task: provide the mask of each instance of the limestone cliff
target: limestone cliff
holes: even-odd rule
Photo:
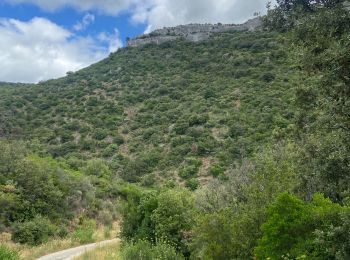
[[[194,24],[182,25],[174,27],[168,27],[161,29],[156,30],[148,34],[142,35],[137,37],[133,39],[128,40],[127,46],[135,47],[151,43],[159,44],[170,41],[176,40],[180,38],[193,42],[197,42],[205,40],[209,38],[212,33],[217,33],[229,31],[253,31],[260,27],[261,23],[260,18],[255,18],[250,20],[243,24]]]

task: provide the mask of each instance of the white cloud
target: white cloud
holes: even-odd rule
[[[79,37],[72,32],[43,18],[35,18],[27,22],[11,19],[0,19],[0,81],[36,82],[42,80],[62,76],[68,71],[74,71],[101,59],[122,46],[118,30],[111,33],[102,32],[96,37]],[[95,21],[95,16],[89,12],[98,12],[110,15],[117,15],[123,11],[130,14],[130,20],[136,24],[145,24],[148,31],[167,26],[192,23],[238,23],[243,22],[252,17],[255,12],[265,12],[266,0],[2,0],[11,4],[32,3],[47,11],[54,11],[66,7],[71,7],[82,12],[87,12],[83,19],[73,26],[72,31],[82,31]]]
[[[107,56],[110,50],[115,50],[122,45],[120,40],[116,38],[119,34],[108,35],[104,41],[108,47],[102,47],[101,39],[95,39],[91,37],[78,37],[71,32],[44,18],[33,18],[32,20],[25,22],[13,19],[0,19],[0,81],[23,82],[36,82],[43,80],[64,76],[67,71],[74,71],[89,65]]]
[[[123,46],[123,44],[120,38],[120,35],[118,30],[116,29],[114,29],[114,33],[110,34],[110,33],[103,32],[99,34],[98,39],[98,40],[102,42],[107,43],[109,52],[114,52]]]
[[[135,23],[146,23],[148,26],[148,31],[167,26],[173,26],[181,24],[196,23],[241,23],[253,17],[255,12],[265,13],[267,0],[189,0],[150,0],[148,5],[140,6],[133,12],[132,21]]]
[[[83,17],[82,21],[77,22],[73,27],[75,31],[79,31],[84,30],[91,24],[95,21],[95,16],[92,14],[88,13]]]
[[[54,11],[60,8],[69,6],[81,11],[91,11],[96,10],[109,15],[116,15],[123,11],[130,13],[132,17],[132,21],[136,23],[146,23],[150,28],[154,29],[166,26],[171,26],[180,24],[195,23],[203,23],[207,22],[214,23],[220,22],[225,23],[238,23],[243,22],[252,17],[255,12],[265,12],[265,7],[268,0],[5,0],[6,2],[14,4],[25,3],[31,3],[36,5],[45,10]],[[275,4],[275,0],[271,1]]]
[[[72,7],[81,11],[98,10],[106,14],[115,15],[122,11],[130,8],[134,4],[141,0],[4,0],[11,4],[30,3],[34,4],[47,11],[54,11],[61,8],[66,7]]]

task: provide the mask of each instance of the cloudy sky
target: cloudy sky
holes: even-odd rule
[[[191,23],[218,23],[241,23],[252,17],[255,12],[264,13],[267,0],[0,0],[0,81],[19,82],[36,82],[65,75],[67,71],[76,71],[106,57],[110,53],[124,46],[126,37],[131,37],[166,26]]]

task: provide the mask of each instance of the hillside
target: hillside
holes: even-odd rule
[[[350,260],[350,91],[350,13],[340,0],[301,1],[283,0],[262,19],[262,27],[253,31],[229,30],[213,32],[211,25],[168,28],[136,39],[154,42],[123,48],[96,64],[62,78],[33,85],[0,84],[0,244],[0,258],[19,260],[18,247],[24,257],[23,245],[50,250],[93,242],[97,233],[104,233],[105,238],[116,236],[114,227],[120,227],[121,246],[101,248],[95,254],[121,260],[162,259],[333,259]],[[193,42],[186,38],[187,29],[196,34],[199,27],[209,37]],[[175,31],[181,34],[165,42],[154,40]]]
[[[39,140],[53,157],[63,157],[72,161],[94,158],[103,158],[111,162],[112,166],[126,181],[139,181],[142,176],[149,175],[151,180],[155,176],[165,180],[177,179],[179,174],[184,180],[200,175],[204,181],[208,175],[223,175],[226,168],[236,160],[248,157],[252,153],[275,138],[280,138],[286,132],[293,116],[293,99],[295,82],[298,78],[298,72],[292,67],[283,43],[283,37],[277,33],[255,31],[257,32],[233,32],[215,33],[206,41],[195,43],[178,40],[159,45],[151,44],[136,48],[128,47],[111,54],[108,58],[87,68],[60,79],[47,81],[36,85],[1,89],[0,106],[2,121],[0,132],[3,137],[23,138],[28,140]]]

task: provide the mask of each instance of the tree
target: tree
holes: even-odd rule
[[[272,259],[281,259],[282,256],[288,255],[293,258],[302,256],[315,257],[318,259],[336,259],[335,251],[332,242],[321,247],[318,238],[320,238],[317,234],[322,233],[330,227],[342,225],[343,220],[342,217],[344,213],[349,212],[349,208],[340,206],[340,205],[332,202],[320,194],[315,194],[311,202],[307,203],[296,197],[287,193],[283,193],[277,197],[275,202],[269,206],[267,220],[262,226],[263,236],[258,242],[258,246],[254,249],[258,259],[265,259],[269,257]]]
[[[284,193],[278,197],[275,203],[269,207],[268,215],[268,219],[262,227],[264,235],[258,242],[258,246],[255,250],[258,259],[264,259],[270,257],[273,259],[279,259],[288,253],[299,243],[303,240],[305,241],[310,233],[314,229],[312,225],[310,227],[304,224],[312,224],[306,211],[305,204],[299,199],[291,195]]]
[[[175,189],[161,193],[158,198],[158,207],[154,211],[151,217],[152,220],[155,224],[155,230],[157,238],[163,238],[173,244],[184,253],[188,253],[187,250],[187,245],[188,233],[192,226],[194,219],[193,211],[194,203],[193,196],[189,191],[182,189]]]
[[[271,3],[268,4],[268,15],[263,18],[264,24],[266,28],[282,31],[290,30],[297,24],[296,21],[305,16],[309,14],[317,12],[321,8],[333,8],[339,6],[344,0],[277,0],[277,4],[274,9],[271,9]]]
[[[38,245],[47,241],[49,237],[53,235],[55,231],[55,228],[48,219],[40,216],[36,216],[33,220],[27,221],[22,223],[18,222],[14,224],[13,231],[13,235],[12,239],[16,242],[23,243],[31,245]]]

